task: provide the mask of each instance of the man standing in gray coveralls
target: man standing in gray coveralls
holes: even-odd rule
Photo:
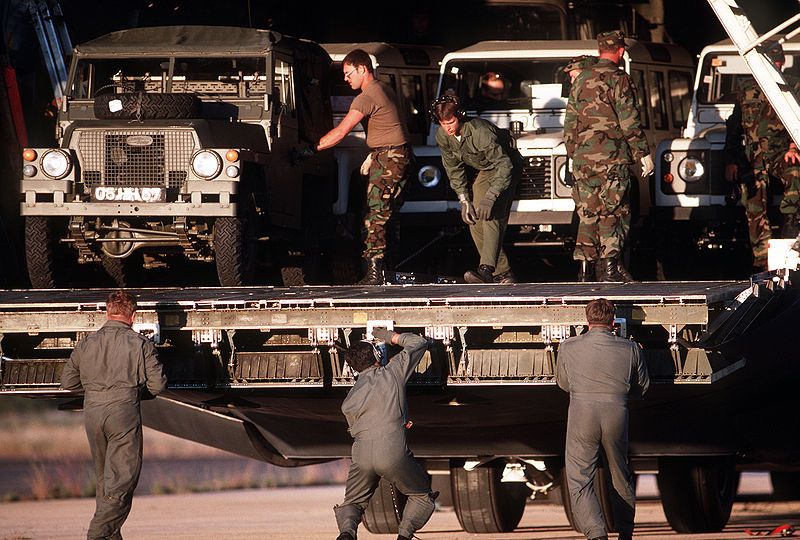
[[[434,510],[434,501],[438,493],[431,492],[431,479],[423,467],[415,460],[406,443],[407,411],[407,399],[405,385],[423,356],[428,344],[426,338],[410,333],[398,334],[383,328],[376,328],[371,332],[375,338],[404,347],[401,352],[393,356],[385,366],[381,366],[379,353],[372,343],[361,341],[346,350],[345,359],[349,366],[358,373],[357,381],[343,402],[342,410],[348,422],[349,430],[354,439],[351,455],[352,461],[347,481],[344,501],[333,508],[340,533],[336,540],[354,540],[363,514],[382,477],[408,498],[398,529],[398,540],[409,540],[430,518]]]
[[[122,290],[110,294],[106,300],[107,321],[103,327],[77,344],[64,368],[61,380],[62,387],[67,390],[84,390],[84,413],[85,427],[95,466],[97,487],[96,492],[96,511],[90,523],[87,535],[87,539],[122,539],[120,530],[130,511],[133,493],[138,481],[142,460],[142,435],[139,399],[157,395],[166,388],[166,380],[153,343],[132,329],[137,304],[133,296]]]
[[[570,395],[566,442],[566,478],[576,527],[589,539],[608,539],[601,507],[594,489],[594,482],[601,446],[605,453],[613,484],[612,499],[615,521],[621,540],[632,539],[634,525],[635,505],[633,478],[628,466],[628,397],[642,397],[649,387],[649,375],[641,354],[641,348],[636,342],[615,336],[612,331],[614,318],[614,305],[608,300],[601,298],[588,302],[586,312],[589,329],[588,333],[567,339],[560,345],[557,360],[557,384]]]

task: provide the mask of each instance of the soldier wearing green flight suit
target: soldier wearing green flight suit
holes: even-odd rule
[[[87,532],[87,539],[121,539],[121,528],[131,509],[132,497],[138,481],[142,463],[142,434],[140,399],[157,395],[166,388],[166,380],[153,343],[132,329],[137,305],[133,296],[122,290],[110,294],[106,302],[107,322],[96,332],[79,342],[74,349],[64,368],[61,379],[62,387],[67,390],[84,390],[84,423],[96,471],[96,510]]]
[[[574,258],[581,262],[581,279],[591,280],[587,268],[596,265],[596,276],[599,281],[632,281],[631,277],[621,262],[621,257],[630,227],[629,188],[631,177],[631,166],[641,161],[643,178],[650,175],[654,167],[647,140],[641,124],[633,81],[618,65],[624,54],[625,42],[621,31],[599,33],[598,44],[599,56],[596,61],[586,62],[581,66],[571,86],[564,124],[564,138],[568,156],[572,161],[572,171],[575,182],[572,189],[579,222]]]
[[[467,224],[480,257],[478,269],[466,271],[463,278],[469,283],[515,283],[516,279],[512,271],[502,245],[516,186],[519,181],[522,169],[522,157],[513,146],[508,132],[481,118],[469,118],[464,116],[456,97],[445,95],[434,102],[431,107],[431,115],[434,122],[440,125],[435,137],[441,152],[442,162],[452,187],[461,202],[461,219]],[[477,172],[470,187],[467,175],[473,171]]]
[[[800,231],[798,227],[798,212],[800,202],[800,153],[757,83],[751,79],[745,79],[740,86],[734,110],[726,122],[727,131],[725,152],[726,160],[725,176],[727,181],[742,184],[742,200],[747,218],[754,270],[761,271],[766,269],[768,246],[771,235],[770,224],[767,212],[770,176],[780,178],[784,190],[779,209],[783,218],[781,238],[795,238]],[[779,44],[767,50],[767,55],[780,71],[785,61],[784,52]],[[746,160],[752,167],[754,177],[747,179],[741,158],[742,149]],[[800,95],[800,81],[787,77],[787,82],[793,87],[796,94]]]
[[[393,214],[402,204],[401,194],[407,179],[407,173],[412,157],[407,128],[401,115],[396,94],[389,85],[375,78],[371,59],[368,53],[360,49],[355,49],[347,54],[342,62],[343,76],[353,90],[360,90],[360,94],[354,99],[347,114],[338,125],[322,137],[316,146],[316,152],[336,146],[359,122],[366,119],[366,142],[371,151],[361,169],[361,173],[368,176],[366,199],[367,212],[364,220],[365,248],[363,256],[367,272],[358,285],[383,285],[385,277],[385,257],[387,248],[386,231]]]

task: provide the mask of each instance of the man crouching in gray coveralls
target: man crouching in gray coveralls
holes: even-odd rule
[[[138,482],[142,461],[142,427],[139,401],[144,396],[156,396],[166,388],[166,381],[153,342],[131,329],[137,306],[133,296],[123,291],[110,293],[106,302],[107,322],[100,329],[77,344],[64,368],[61,380],[62,387],[67,390],[84,390],[84,424],[95,466],[96,478],[96,511],[90,523],[86,538],[118,540],[122,538],[120,530],[131,509],[133,493]]]
[[[611,498],[620,540],[630,540],[634,527],[635,503],[633,478],[628,466],[628,397],[641,397],[649,387],[649,376],[638,343],[613,335],[614,304],[602,298],[588,302],[586,309],[589,332],[567,339],[560,345],[557,358],[557,384],[570,395],[566,441],[566,478],[576,527],[589,539],[608,539],[602,512],[594,487],[594,483],[601,445],[605,452],[613,485]]]
[[[345,359],[349,366],[358,373],[357,381],[343,402],[342,410],[347,419],[350,433],[354,439],[351,455],[352,460],[347,481],[344,501],[333,508],[340,533],[336,540],[355,540],[359,523],[366,508],[382,477],[408,498],[398,529],[398,540],[409,540],[430,518],[434,510],[434,500],[438,493],[431,492],[431,479],[425,469],[415,460],[406,443],[407,406],[406,383],[423,356],[428,344],[426,338],[410,333],[398,334],[383,328],[376,328],[371,332],[375,338],[392,344],[403,346],[403,350],[391,358],[385,366],[380,366],[380,356],[373,344],[365,341],[353,344],[345,353]]]

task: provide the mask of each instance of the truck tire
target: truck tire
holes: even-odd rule
[[[369,532],[376,534],[397,534],[398,530],[399,522],[397,515],[402,516],[407,500],[407,496],[394,489],[394,497],[393,499],[390,483],[381,477],[379,485],[371,498],[362,518],[362,522]],[[395,512],[395,501],[397,508]]]
[[[213,241],[217,273],[220,285],[224,287],[232,287],[244,285],[249,273],[248,269],[252,266],[245,241],[244,224],[242,218],[228,217],[216,218],[213,228]]]
[[[736,470],[733,458],[664,457],[659,459],[658,486],[661,496],[663,510],[671,527],[680,534],[692,534],[718,532],[722,530],[728,522],[737,488],[739,474]]]
[[[776,500],[800,500],[800,472],[794,471],[771,471],[770,474],[773,491],[773,498]]]
[[[596,472],[594,483],[594,487],[602,511],[607,532],[612,533],[617,532],[612,501],[612,489],[613,491],[611,476],[605,466],[598,466]],[[571,527],[577,532],[581,532],[577,527],[573,517],[572,504],[569,494],[566,477],[566,469],[562,469],[561,484],[559,489],[562,503],[565,513]]]
[[[135,93],[105,94],[95,98],[93,104],[95,116],[99,119],[135,119],[139,120],[152,119],[174,119],[197,118],[201,116],[202,101],[194,94],[174,93],[151,93],[139,92]],[[108,105],[113,101],[119,101],[122,108],[113,113]]]
[[[521,520],[530,491],[523,483],[515,482],[502,483],[501,479],[505,465],[504,461],[497,461],[468,471],[463,468],[463,462],[458,466],[451,465],[450,475],[454,509],[459,522],[465,531],[472,533],[496,533],[513,531]]]
[[[48,289],[55,288],[55,275],[54,260],[55,254],[53,236],[47,217],[27,216],[25,220],[25,248],[28,273],[32,287],[38,289]]]
[[[134,265],[131,257],[121,258],[110,257],[110,256],[103,254],[101,261],[102,266],[116,287],[123,288],[137,286],[135,275]]]

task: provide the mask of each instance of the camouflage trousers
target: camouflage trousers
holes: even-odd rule
[[[571,191],[579,221],[575,249],[573,256],[574,260],[596,261],[603,258],[617,257],[621,253],[630,228],[630,211],[628,195],[630,180],[630,167],[626,165],[618,165],[610,168],[604,176],[588,167],[584,167],[574,173],[575,182]]]
[[[771,170],[772,174],[781,179],[783,186],[783,195],[780,202],[780,210],[781,214],[796,214],[800,209],[800,165],[793,165],[785,162],[782,156],[773,161],[774,165]]]
[[[369,169],[366,199],[366,213],[364,221],[365,248],[363,252],[363,258],[384,257],[386,250],[386,230],[393,213],[402,206],[402,192],[407,180],[407,174],[412,158],[410,147],[406,146],[385,150],[376,150],[372,152],[372,162]]]
[[[768,245],[771,235],[770,225],[767,212],[768,198],[768,177],[763,170],[754,169],[755,186],[742,186],[741,202],[744,207],[748,225],[748,232],[753,258],[753,267],[766,268],[767,263]]]

